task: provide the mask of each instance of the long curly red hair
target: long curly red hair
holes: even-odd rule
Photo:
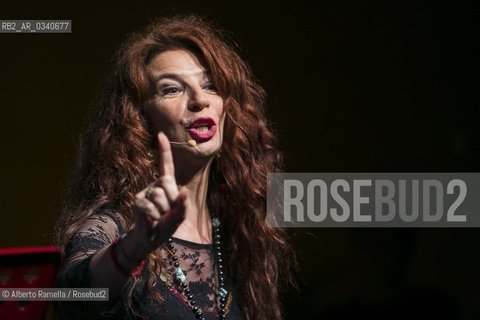
[[[118,213],[127,230],[133,222],[132,211],[135,195],[157,177],[156,142],[154,130],[142,111],[149,87],[145,67],[156,54],[173,49],[186,49],[202,58],[210,72],[213,82],[224,101],[226,115],[221,156],[213,161],[207,197],[210,210],[218,214],[223,223],[222,231],[225,254],[228,258],[228,269],[239,294],[238,301],[246,319],[282,319],[278,290],[280,275],[290,251],[285,235],[281,229],[271,227],[266,221],[266,195],[267,173],[279,171],[282,161],[281,154],[276,147],[276,139],[268,127],[265,115],[265,92],[255,79],[246,63],[241,59],[225,36],[212,25],[196,16],[179,16],[156,21],[143,32],[131,35],[118,52],[113,74],[109,79],[105,93],[94,116],[82,135],[76,167],[66,198],[62,214],[57,224],[58,243],[63,247],[89,216],[102,210],[112,210]],[[148,259],[151,272],[146,282],[152,294],[156,278],[155,271],[161,263],[157,255],[151,254]]]

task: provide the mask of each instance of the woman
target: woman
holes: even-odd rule
[[[281,313],[278,295],[278,280],[288,248],[281,230],[270,227],[266,221],[266,175],[279,169],[281,157],[275,146],[275,138],[267,127],[264,112],[264,91],[254,80],[249,68],[211,25],[194,16],[161,19],[142,33],[133,35],[121,48],[106,94],[82,138],[76,171],[67,195],[63,213],[57,224],[59,242],[65,253],[65,264],[59,277],[60,287],[109,287],[111,300],[107,303],[71,302],[60,304],[61,312],[66,318],[189,319],[281,319]]]

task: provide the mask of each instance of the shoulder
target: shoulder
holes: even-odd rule
[[[74,237],[92,236],[104,241],[104,242],[109,243],[113,241],[116,237],[124,233],[124,227],[121,218],[116,214],[112,212],[107,211],[100,213],[96,213],[88,217],[78,230],[75,232]]]

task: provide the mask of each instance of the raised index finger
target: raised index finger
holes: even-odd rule
[[[158,140],[160,167],[160,176],[171,175],[169,176],[175,177],[173,157],[172,155],[170,143],[166,135],[161,131],[158,135]]]

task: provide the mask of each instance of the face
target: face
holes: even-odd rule
[[[163,131],[172,143],[172,151],[176,153],[180,150],[200,156],[207,157],[215,154],[221,147],[223,135],[224,113],[223,99],[219,96],[206,68],[193,53],[185,50],[170,50],[159,54],[153,58],[147,67],[147,72],[150,83],[150,96],[145,106],[147,115],[157,131]],[[190,140],[195,140],[197,146],[193,147],[186,143]],[[173,142],[179,142],[184,144],[177,144]]]

